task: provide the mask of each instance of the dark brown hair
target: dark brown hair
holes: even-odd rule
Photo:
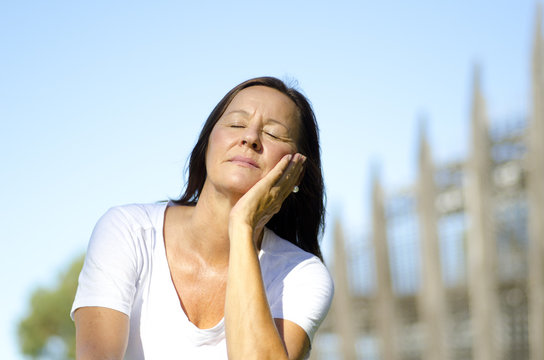
[[[318,239],[323,232],[324,224],[324,207],[325,195],[321,164],[318,127],[314,113],[309,102],[303,94],[274,77],[261,77],[248,80],[238,85],[228,92],[215,107],[207,119],[202,129],[197,142],[190,156],[188,170],[188,179],[185,191],[179,200],[172,201],[180,205],[195,205],[200,195],[207,175],[205,158],[210,134],[213,128],[235,96],[243,89],[253,86],[264,86],[278,90],[292,100],[298,109],[300,123],[299,136],[297,144],[298,151],[307,157],[305,164],[305,173],[299,185],[299,192],[290,194],[284,202],[279,212],[273,216],[266,226],[279,236],[322,259]]]

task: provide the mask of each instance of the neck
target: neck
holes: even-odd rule
[[[238,195],[226,194],[218,191],[206,181],[198,200],[188,220],[188,239],[191,243],[191,246],[202,256],[212,261],[228,262],[230,248],[229,229],[229,218],[231,210],[243,194]],[[264,232],[263,229],[258,229],[255,235],[255,241],[257,249],[260,249]]]
[[[234,206],[242,195],[238,195],[226,194],[218,191],[206,181],[189,222],[191,236],[198,244],[199,249],[205,257],[207,253],[211,257],[228,259],[230,249],[229,230],[229,218],[232,207]]]

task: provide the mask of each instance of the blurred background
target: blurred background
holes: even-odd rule
[[[327,226],[322,243],[327,263],[337,282],[334,304],[313,345],[313,359],[544,359],[544,265],[544,164],[543,49],[537,1],[350,1],[201,1],[33,2],[0,1],[0,197],[5,205],[0,216],[1,239],[0,272],[5,289],[0,308],[0,359],[64,359],[73,355],[73,326],[68,314],[88,239],[96,220],[112,205],[137,202],[151,202],[179,196],[184,186],[186,160],[208,113],[229,89],[252,76],[272,75],[296,84],[311,99],[319,122],[327,196]]]

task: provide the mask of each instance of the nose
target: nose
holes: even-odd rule
[[[261,142],[259,130],[248,127],[242,136],[241,143],[241,145],[246,146],[250,146],[253,150],[258,151],[262,150],[261,149]]]

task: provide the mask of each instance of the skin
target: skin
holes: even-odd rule
[[[181,206],[169,207],[166,212],[164,232],[169,268],[183,309],[190,321],[200,328],[211,328],[224,317],[225,321],[227,348],[229,359],[301,359],[309,349],[309,340],[304,330],[293,322],[272,318],[266,298],[258,257],[264,226],[279,209],[302,175],[305,157],[297,152],[298,118],[296,106],[290,99],[277,90],[261,86],[255,86],[243,90],[235,97],[215,126],[210,136],[206,157],[207,177],[197,205],[193,207]],[[127,345],[129,322],[128,316],[111,309],[96,307],[85,307],[75,311],[77,359],[122,359]]]

